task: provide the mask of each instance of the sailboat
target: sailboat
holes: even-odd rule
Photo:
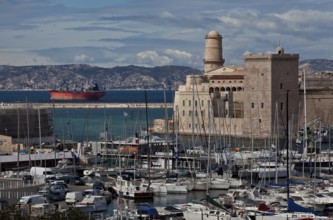
[[[137,178],[136,174],[134,169],[133,175],[120,173],[117,177],[115,184],[113,188],[118,196],[128,199],[135,199],[133,200],[142,199],[153,199],[154,193],[150,188],[150,176],[148,176],[148,184],[144,182],[141,178]],[[150,175],[150,169],[151,163],[149,155],[150,153],[150,148],[148,130],[148,120],[147,101],[147,97],[146,92],[145,90],[146,107],[146,111],[147,131],[147,137],[148,157],[148,175]],[[121,171],[121,166],[120,169]]]

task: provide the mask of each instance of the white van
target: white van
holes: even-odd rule
[[[74,191],[76,192],[69,192],[66,194],[65,201],[68,205],[70,204],[74,204],[78,202],[82,201],[83,197],[83,193],[78,191]]]
[[[45,198],[43,195],[32,195],[28,196],[25,196],[21,197],[20,201],[19,199],[19,204],[24,205],[29,204],[33,205],[38,204],[47,203],[46,199]]]
[[[51,168],[43,167],[31,167],[30,171],[30,175],[33,176],[43,176],[47,179],[51,178],[55,178],[55,176]]]

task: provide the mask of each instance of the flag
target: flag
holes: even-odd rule
[[[124,117],[127,117],[128,115],[128,113],[126,112],[124,112]]]

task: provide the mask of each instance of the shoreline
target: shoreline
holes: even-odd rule
[[[6,103],[2,102],[1,104],[0,102],[0,108],[4,108],[2,109],[9,108],[26,108],[28,104],[28,106],[30,106],[38,108],[146,108],[146,104],[144,103],[94,103],[96,102],[90,103],[27,103]],[[148,103],[147,106],[149,108],[161,109],[168,108],[173,108],[173,103]]]

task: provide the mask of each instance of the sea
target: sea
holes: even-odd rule
[[[173,109],[157,108],[96,108],[92,109],[88,108],[76,108],[70,109],[54,108],[54,130],[57,139],[70,139],[75,141],[102,140],[102,133],[107,131],[109,140],[114,140],[125,137],[133,136],[137,132],[141,130],[145,130],[147,126],[152,126],[154,119],[160,119],[171,118],[173,115]],[[149,90],[145,91],[139,90],[112,90],[106,92],[106,95],[95,103],[172,103],[174,98],[174,90]],[[207,192],[201,191],[194,191],[187,194],[175,194],[163,196],[155,196],[153,200],[147,201],[141,201],[123,200],[115,199],[108,207],[107,215],[112,214],[114,209],[125,206],[129,208],[134,208],[142,203],[147,203],[153,206],[169,206],[175,204],[203,200]],[[47,91],[0,91],[0,103],[29,103],[33,104],[42,103],[52,103],[50,96]],[[216,196],[224,192],[220,191],[213,191],[209,194]]]
[[[153,108],[93,108],[54,108],[54,131],[57,139],[64,139],[76,141],[98,140],[105,139],[104,135],[107,131],[109,141],[133,135],[140,130],[144,130],[148,127],[153,125],[154,119],[160,119],[171,118],[173,114],[173,109],[161,107],[157,109]],[[99,103],[161,103],[172,103],[174,98],[174,91],[172,90],[112,90],[106,91],[106,95],[101,99],[94,102]],[[48,91],[0,91],[0,103],[26,103],[30,104],[43,103],[52,103]],[[65,101],[53,101],[59,103],[65,103]]]

